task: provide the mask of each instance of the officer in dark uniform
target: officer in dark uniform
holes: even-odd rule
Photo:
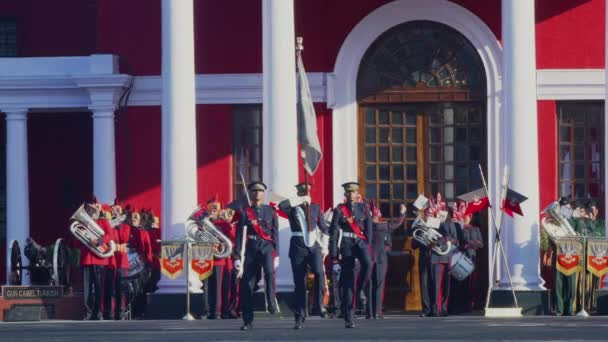
[[[292,234],[289,251],[295,288],[293,305],[295,320],[294,330],[301,329],[305,320],[306,300],[306,275],[308,266],[314,275],[315,283],[315,297],[316,305],[320,308],[321,316],[326,316],[322,303],[325,279],[321,249],[317,237],[319,233],[328,235],[328,228],[319,205],[311,202],[309,193],[311,186],[305,183],[296,184],[298,197],[287,199],[279,203],[279,208],[288,215]],[[305,234],[309,242],[307,246],[304,238]]]
[[[345,192],[346,203],[338,205],[334,211],[330,228],[330,254],[335,272],[341,270],[340,283],[342,290],[342,311],[346,324],[346,328],[354,328],[354,303],[355,289],[354,278],[355,259],[358,259],[361,266],[357,282],[356,291],[362,291],[367,285],[371,276],[371,267],[370,244],[372,240],[372,222],[370,212],[364,203],[356,202],[359,188],[359,184],[355,182],[349,182],[342,185]],[[341,260],[338,259],[341,254]]]
[[[236,245],[234,251],[235,258],[234,265],[236,269],[244,267],[240,288],[240,300],[244,325],[240,329],[249,331],[252,327],[253,315],[253,295],[256,277],[261,267],[264,271],[264,279],[268,290],[266,295],[269,305],[269,312],[273,314],[277,312],[275,297],[274,268],[278,263],[279,247],[278,220],[276,212],[272,207],[263,204],[265,195],[266,185],[259,181],[251,183],[248,188],[250,192],[251,204],[240,212],[236,235]],[[244,228],[247,227],[246,246],[242,246]],[[245,248],[245,260],[240,260],[241,248]]]
[[[449,269],[450,265],[451,253],[444,255],[440,255],[431,248],[434,246],[425,246],[414,239],[412,247],[420,249],[419,265],[420,275],[422,304],[423,310],[421,316],[447,316],[447,306],[449,297],[450,279],[450,274]],[[448,219],[440,225],[437,231],[444,237],[439,241],[438,246],[444,246],[449,240],[455,248],[458,246],[458,233],[455,225],[451,220],[451,214]],[[425,215],[421,215],[421,219],[425,219]]]

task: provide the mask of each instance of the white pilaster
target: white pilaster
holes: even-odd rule
[[[10,243],[14,240],[18,241],[20,247],[22,252],[26,241],[30,233],[29,210],[28,150],[27,115],[28,109],[24,108],[17,109],[5,109],[6,119],[7,138],[6,147],[6,178],[7,193],[6,196],[7,211],[6,215],[7,231],[7,283],[10,275]],[[22,274],[23,284],[28,286],[29,282],[29,276],[25,270]]]
[[[269,191],[287,197],[295,194],[294,186],[298,180],[297,122],[296,107],[295,43],[294,24],[294,9],[293,0],[263,0],[262,4],[263,34],[263,167],[263,177],[265,182],[269,187]],[[284,219],[279,219],[280,233],[280,265],[276,275],[276,287],[278,292],[291,291],[293,287],[293,281],[288,256],[289,236],[289,222]]]
[[[197,158],[196,152],[195,93],[193,0],[162,0],[162,167],[162,238],[167,240],[185,236],[186,232],[184,222],[197,204],[197,180],[196,176]],[[169,293],[184,293],[185,281],[183,276],[173,280],[163,277],[159,284],[160,292]],[[200,293],[200,281],[195,277],[191,277],[191,291]]]
[[[505,162],[511,169],[510,187],[529,198],[522,205],[524,217],[516,215],[514,220],[505,215],[505,221],[502,234],[505,245],[514,287],[517,290],[537,290],[544,289],[544,282],[540,276],[539,255],[539,185],[536,85],[535,20],[535,1],[502,0],[502,22],[504,81],[504,143]],[[506,272],[501,272],[500,286],[509,287]]]
[[[116,179],[115,136],[114,107],[107,107],[102,106],[98,107],[91,107],[93,122],[93,188],[94,194],[100,202],[107,203],[112,203],[116,197]]]

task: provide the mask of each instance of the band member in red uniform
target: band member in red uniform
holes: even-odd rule
[[[152,259],[151,270],[151,276],[148,287],[148,292],[152,293],[157,290],[157,285],[160,280],[161,276],[161,269],[160,265],[161,251],[161,246],[160,242],[161,236],[161,231],[159,217],[155,216],[153,211],[150,211],[151,221],[150,227],[147,231],[150,238]]]
[[[114,318],[118,320],[124,319],[125,306],[123,289],[122,284],[122,280],[127,274],[129,267],[129,262],[127,252],[131,235],[131,227],[124,222],[125,216],[119,203],[115,202],[112,208],[112,223],[118,236],[118,240],[114,241],[117,243],[117,251],[115,255],[117,267],[114,285],[115,311]]]
[[[380,319],[383,318],[382,313],[382,309],[384,297],[385,281],[388,264],[388,256],[387,252],[391,250],[392,246],[392,240],[391,235],[393,231],[402,226],[403,222],[405,218],[406,208],[404,204],[400,205],[399,217],[394,222],[382,221],[382,214],[379,208],[374,201],[371,201],[370,208],[372,215],[373,228],[372,251],[373,268],[371,282],[372,287],[371,296],[371,314],[369,311],[369,304],[367,308],[366,318]]]
[[[265,195],[266,185],[261,182],[253,182],[248,186],[251,196],[251,205],[241,211],[237,232],[236,244],[234,252],[235,258],[235,266],[237,270],[243,267],[243,277],[241,281],[241,303],[243,322],[242,330],[251,330],[253,320],[253,294],[256,276],[261,267],[264,271],[264,280],[269,290],[266,294],[270,314],[276,313],[277,309],[275,300],[274,283],[274,271],[279,261],[278,257],[274,257],[275,253],[279,256],[279,248],[278,219],[276,211],[272,207],[263,204]],[[242,240],[247,226],[246,246],[242,245]],[[245,247],[245,261],[241,260],[241,251]]]
[[[99,257],[83,244],[80,244],[80,264],[82,268],[83,275],[85,320],[102,320],[102,315],[101,311],[103,287],[103,276],[104,266],[108,263],[107,259]],[[100,218],[100,214],[101,208],[98,202],[95,200],[86,205],[86,211],[97,223],[104,231],[104,235],[101,241],[89,241],[93,245],[99,245],[103,243],[109,243],[112,238],[111,226],[107,220]]]
[[[479,294],[480,290],[479,285],[480,280],[479,271],[479,265],[477,265],[477,252],[484,247],[483,238],[480,228],[476,225],[472,224],[472,215],[464,215],[464,236],[465,244],[464,248],[466,256],[470,259],[475,267],[473,272],[468,278],[464,280],[466,288],[466,295],[467,301],[464,308],[466,312],[470,312],[478,302],[480,299]]]
[[[342,293],[342,312],[344,316],[346,328],[354,328],[354,298],[356,291],[362,291],[368,283],[371,276],[371,266],[370,243],[372,239],[372,219],[366,204],[357,202],[359,184],[355,182],[349,182],[342,185],[345,192],[346,203],[338,205],[334,211],[330,228],[330,255],[332,259],[333,269],[338,273],[341,269],[340,282]],[[361,265],[358,280],[355,288],[355,275],[354,271],[356,258]],[[341,254],[341,260],[337,257]],[[337,240],[341,240],[340,245]]]
[[[119,237],[118,231],[112,225],[111,218],[112,220],[112,210],[110,206],[106,204],[102,204],[101,217],[108,222],[109,226],[112,227],[110,230],[111,239],[115,242],[117,248],[113,255],[107,259],[107,263],[104,268],[104,280],[103,303],[102,309],[103,313],[103,320],[110,320],[114,319],[112,314],[114,306],[115,291],[119,289],[116,288],[117,260]]]

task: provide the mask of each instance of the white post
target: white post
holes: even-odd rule
[[[23,254],[26,239],[29,237],[30,231],[29,213],[28,148],[27,117],[28,109],[22,108],[17,109],[5,109],[6,119],[7,140],[6,145],[6,185],[7,189],[6,204],[7,211],[6,215],[7,233],[7,283],[8,283],[10,272],[10,244],[12,240],[16,240]],[[29,274],[25,270],[22,274],[23,285],[29,285]]]
[[[536,83],[535,22],[535,1],[502,0],[502,29],[504,62],[504,113],[505,131],[503,143],[506,163],[511,169],[510,187],[529,198],[522,205],[523,217],[516,215],[513,220],[505,216],[506,221],[502,232],[510,269],[513,281],[513,287],[517,290],[545,290],[540,274],[539,231],[539,182],[538,159],[537,114]],[[506,288],[510,286],[505,272],[501,272],[500,286]]]
[[[93,188],[94,194],[101,203],[112,203],[116,197],[116,179],[115,136],[114,107],[97,107],[93,106],[89,108],[92,110],[93,124]]]
[[[295,185],[298,180],[297,122],[296,107],[295,43],[294,24],[294,9],[293,0],[263,0],[262,10],[263,28],[263,159],[263,179],[269,187],[268,191],[286,197],[295,195]],[[288,250],[290,234],[288,234],[289,224],[287,220],[279,218],[280,233],[280,264],[276,276],[276,286],[277,292],[292,291],[293,283],[288,255]]]
[[[162,239],[174,239],[182,237],[186,234],[185,221],[197,203],[197,184],[196,125],[194,47],[193,0],[162,0],[162,163]],[[159,284],[159,292],[168,293],[184,293],[185,275],[174,280],[163,277]],[[197,277],[190,277],[192,292],[200,292],[200,282]]]

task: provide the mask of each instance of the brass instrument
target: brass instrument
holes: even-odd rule
[[[452,245],[450,241],[447,241],[443,249],[440,245],[443,237],[435,228],[429,226],[419,215],[411,227],[417,227],[413,232],[413,238],[422,244],[428,247],[433,246],[432,249],[434,252],[440,255],[446,255],[452,252]]]
[[[561,207],[558,201],[554,201],[541,212],[547,214],[542,217],[541,222],[542,226],[545,230],[553,242],[555,243],[558,239],[568,237],[577,237],[578,235],[570,224],[567,218],[563,215],[561,211]]]
[[[79,208],[72,216],[71,219],[73,221],[70,225],[69,229],[72,234],[96,255],[101,258],[107,258],[114,255],[116,248],[114,241],[110,241],[109,243],[102,243],[101,241],[105,233],[104,231],[90,215],[86,211],[83,203]]]
[[[206,217],[201,220],[196,220],[193,215],[200,210],[198,207],[186,222],[186,227],[188,236],[198,242],[208,242],[216,245],[216,248],[213,253],[215,258],[225,258],[231,255],[233,247],[232,242]]]

